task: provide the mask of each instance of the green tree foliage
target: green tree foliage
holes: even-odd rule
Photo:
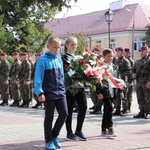
[[[0,0],[0,28],[1,32],[0,35],[0,39],[2,39],[0,42],[0,49],[10,54],[14,51],[22,51],[23,49],[27,49],[32,52],[38,52],[42,51],[43,48],[47,39],[51,34],[51,32],[44,28],[44,23],[54,18],[54,15],[64,7],[70,8],[69,2],[72,0],[4,0]]]
[[[88,36],[82,33],[68,33],[69,36],[73,36],[77,38],[78,39],[78,43],[76,52],[75,53],[76,55],[80,55],[87,50],[85,49],[88,48]]]
[[[147,30],[145,34],[147,35],[143,38],[146,40],[146,44],[150,47],[150,25],[147,25],[146,28]]]

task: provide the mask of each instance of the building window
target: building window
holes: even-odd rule
[[[97,45],[101,44],[101,40],[96,40],[96,44],[99,44]]]
[[[116,40],[115,39],[111,39],[110,42],[110,44],[111,48],[115,48],[116,46]]]
[[[139,51],[139,49],[143,46],[144,46],[146,41],[141,38],[135,38],[134,45],[134,51]]]

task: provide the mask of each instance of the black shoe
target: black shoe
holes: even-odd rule
[[[42,109],[42,104],[37,103],[36,105],[31,108],[37,108],[41,107]]]
[[[132,117],[134,118],[145,118],[144,113],[140,112],[136,115],[134,116]]]
[[[0,105],[1,106],[7,106],[8,104],[8,102],[3,101]]]
[[[67,134],[66,140],[69,141],[78,141],[78,140],[75,134],[71,133],[72,134]]]
[[[98,110],[94,111],[96,110],[93,111],[89,113],[92,114],[102,114],[102,111]]]
[[[87,139],[82,132],[83,131],[77,132],[76,130],[75,135],[77,136],[78,140],[82,141],[86,141]]]
[[[127,113],[131,113],[131,110],[129,109],[128,108]]]
[[[79,110],[80,109],[76,108],[72,111],[74,112],[78,112]]]
[[[120,116],[126,116],[127,114],[127,110],[125,109],[123,109],[120,114]]]
[[[14,107],[18,107],[19,105],[19,100],[18,102],[16,101],[15,101],[9,106]]]
[[[115,116],[120,116],[120,114],[121,114],[119,110],[117,110],[112,114]]]
[[[92,107],[88,108],[91,110],[95,108],[93,105]]]
[[[29,106],[30,105],[25,102],[24,102],[19,106],[18,107],[24,108],[28,108]]]

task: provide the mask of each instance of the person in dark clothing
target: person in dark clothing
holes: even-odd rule
[[[108,86],[103,88],[102,83],[98,83],[96,87],[96,91],[98,95],[98,99],[103,101],[104,107],[104,111],[102,119],[101,134],[102,136],[115,137],[118,135],[114,133],[113,126],[112,115],[113,117],[112,111],[113,113],[113,99],[116,95],[116,90],[119,90],[119,89],[116,89],[109,84],[109,82],[108,81]],[[115,72],[114,68],[115,68],[112,62],[113,60],[113,51],[111,49],[107,48],[103,50],[103,57],[106,63],[108,73],[111,75],[115,76]],[[121,100],[124,96],[123,91],[120,89],[120,98]]]
[[[67,135],[66,140],[75,140],[73,141],[82,140],[87,140],[87,139],[84,135],[82,131],[82,128],[86,113],[87,107],[87,101],[85,92],[84,88],[81,88],[81,89],[78,93],[74,95],[67,90],[66,93],[68,109],[68,116],[66,120],[66,125]],[[76,37],[70,37],[66,40],[65,45],[65,53],[62,57],[62,59],[64,63],[64,67],[65,69],[65,65],[69,65],[68,61],[67,63],[68,57],[73,57],[76,49],[77,45],[78,42]],[[76,128],[75,133],[73,132],[72,127],[72,116],[74,104],[76,102],[78,106],[77,124]]]
[[[59,51],[61,45],[61,41],[58,37],[52,36],[48,39],[47,47],[48,51],[38,59],[36,66],[34,81],[34,93],[37,95],[39,102],[44,102],[45,106],[45,113],[44,126],[45,144],[45,148],[49,150],[55,150],[55,148],[61,148],[61,145],[58,136],[63,125],[67,117],[68,113],[66,97],[66,92],[64,84],[64,76],[63,63],[61,59],[58,55],[58,51]],[[55,107],[58,113],[58,117],[53,127],[51,126],[53,125],[54,113]]]

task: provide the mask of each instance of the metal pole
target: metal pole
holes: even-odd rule
[[[134,17],[133,15],[133,20],[132,33],[132,57],[134,60],[134,34],[135,26],[134,21]]]
[[[111,47],[110,42],[110,22],[108,22],[108,43],[109,49]]]

